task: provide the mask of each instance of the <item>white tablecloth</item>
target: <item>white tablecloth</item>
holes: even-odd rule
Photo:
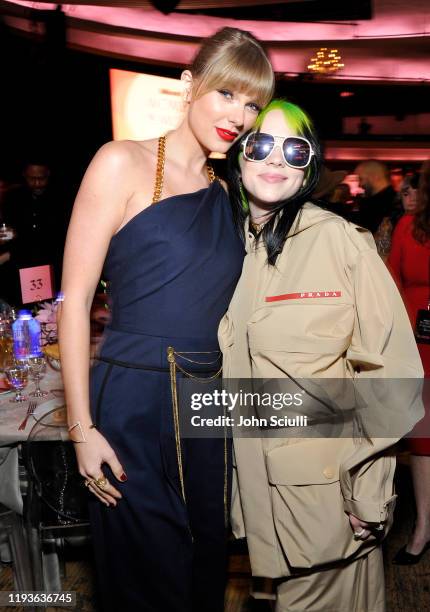
[[[48,366],[46,374],[41,383],[42,390],[51,391],[47,397],[37,399],[38,404],[33,417],[28,418],[25,430],[19,431],[18,427],[27,414],[28,401],[20,403],[13,403],[9,401],[14,395],[14,391],[0,395],[0,502],[21,515],[23,506],[20,485],[18,462],[18,444],[27,440],[32,427],[36,423],[35,419],[39,419],[44,415],[55,408],[64,405],[64,397],[61,391],[63,387],[61,373]],[[58,440],[58,433],[47,428],[43,435],[37,438],[41,440],[49,440],[52,434]],[[25,396],[34,390],[34,384],[30,382],[24,391]]]

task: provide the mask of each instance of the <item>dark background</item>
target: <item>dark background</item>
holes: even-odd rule
[[[92,156],[101,145],[112,138],[109,80],[109,68],[118,68],[174,77],[178,77],[182,69],[122,60],[67,50],[64,41],[64,26],[61,13],[46,11],[49,34],[43,42],[12,32],[0,23],[1,92],[0,107],[2,122],[0,153],[0,176],[13,181],[18,179],[22,163],[27,156],[46,158],[51,162],[55,176],[65,184],[73,195]],[[396,115],[399,121],[407,114],[430,112],[430,84],[377,84],[322,82],[308,74],[302,74],[292,79],[279,74],[277,92],[304,107],[313,118],[322,139],[359,140],[365,136],[346,136],[342,134],[342,116]],[[427,135],[406,137],[417,142],[428,139]],[[341,167],[353,170],[354,162],[341,162]],[[342,91],[352,92],[354,96],[340,97]],[[400,142],[404,136],[392,136],[392,140]],[[366,140],[378,140],[377,136],[367,135]]]

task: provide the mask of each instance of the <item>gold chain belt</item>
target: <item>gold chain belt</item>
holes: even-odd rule
[[[186,501],[183,468],[181,438],[180,437],[179,412],[176,375],[178,370],[187,377],[203,384],[219,377],[222,371],[222,366],[212,375],[207,377],[197,376],[191,372],[186,371],[182,366],[177,363],[176,356],[191,363],[202,365],[214,365],[219,359],[219,351],[210,351],[178,352],[171,346],[167,348],[167,357],[169,364],[171,388],[174,428],[178,468],[182,497],[186,505]],[[224,517],[226,527],[228,524],[228,458],[226,430],[225,429],[224,440]],[[218,353],[217,359],[207,362],[197,361],[185,356],[191,354],[209,355],[214,353]]]

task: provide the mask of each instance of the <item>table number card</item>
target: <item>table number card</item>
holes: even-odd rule
[[[53,269],[51,265],[46,265],[19,269],[22,299],[22,303],[27,304],[33,302],[50,299],[54,297]]]

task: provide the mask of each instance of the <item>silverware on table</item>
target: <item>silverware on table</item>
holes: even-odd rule
[[[27,422],[29,418],[34,412],[37,406],[37,402],[35,401],[30,401],[28,406],[27,413],[25,418],[19,426],[18,429],[19,431],[25,429]]]

